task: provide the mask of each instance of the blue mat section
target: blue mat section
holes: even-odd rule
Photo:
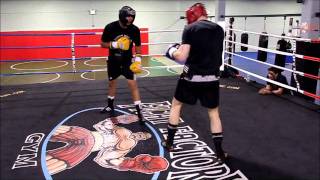
[[[267,73],[267,70],[270,66],[262,64],[243,58],[237,56],[233,56],[233,60],[232,64],[240,68],[256,74],[259,75],[266,77]],[[236,54],[237,54],[248,57],[253,59],[257,59],[257,52],[236,52]],[[275,53],[268,53],[267,56],[267,60],[266,62],[270,64],[274,64],[275,57]],[[293,61],[291,56],[287,56],[286,59],[286,64],[285,68],[292,69],[292,63]],[[261,84],[266,84],[265,81],[259,79],[252,76],[248,78],[252,81],[255,81]],[[281,73],[286,77],[288,82],[290,82],[291,76],[291,72],[285,71]],[[240,76],[247,77],[246,73],[240,72]]]

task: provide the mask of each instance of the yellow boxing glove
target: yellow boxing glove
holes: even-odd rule
[[[134,62],[130,65],[130,69],[133,73],[137,74],[142,72],[141,57],[137,55],[136,56],[134,59]]]
[[[130,44],[131,43],[130,39],[129,39],[125,36],[120,37],[117,41],[112,42],[110,47],[113,49],[129,50]]]

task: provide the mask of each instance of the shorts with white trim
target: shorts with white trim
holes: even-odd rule
[[[199,100],[202,106],[209,108],[215,108],[219,106],[219,80],[207,82],[194,82],[186,80],[182,78],[179,78],[174,97],[180,102],[192,105],[196,103],[199,98]]]

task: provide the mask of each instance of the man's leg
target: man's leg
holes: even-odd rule
[[[212,135],[212,137],[215,149],[215,153],[217,154],[218,159],[220,159],[223,163],[225,160],[226,156],[222,147],[223,136],[223,132],[221,120],[219,115],[219,111],[218,107],[214,108],[209,108],[208,111],[210,122],[210,127]]]
[[[166,142],[163,142],[162,144],[167,150],[172,151],[173,149],[173,143],[175,134],[177,130],[178,125],[179,123],[181,110],[183,103],[179,101],[175,98],[174,97],[172,101],[172,105],[171,107],[169,120],[167,130],[168,130],[168,134]]]
[[[139,120],[140,124],[144,124],[144,121],[143,116],[141,110],[142,112],[142,109],[140,95],[138,87],[136,80],[132,80],[128,79],[127,82],[128,80],[128,85],[131,92],[132,98],[134,102],[137,112],[137,113]]]
[[[108,94],[108,105],[101,110],[100,112],[103,113],[110,113],[113,117],[114,113],[114,100],[116,93],[116,88],[117,84],[116,80],[111,80],[110,82],[109,80],[108,87],[109,87]]]

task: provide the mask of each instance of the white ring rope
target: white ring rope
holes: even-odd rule
[[[303,56],[304,55],[290,53],[276,50],[265,48],[260,47],[252,45],[250,45],[246,44],[233,41],[226,40],[224,41],[228,42],[241,46],[245,46],[249,48],[255,49],[267,52],[272,52],[272,53],[284,55],[289,56],[293,56],[293,55],[299,58],[304,59]]]
[[[181,29],[178,29],[174,30],[154,30],[144,31],[140,31],[140,33],[161,33],[176,32],[184,31]],[[97,32],[94,34],[98,35],[102,35],[103,32]]]
[[[107,68],[101,68],[103,69],[99,69],[91,70],[91,72],[96,72],[107,71]]]
[[[182,43],[180,42],[152,42],[150,43],[141,43],[141,45],[156,45],[169,44]]]
[[[103,59],[107,60],[108,56],[98,56],[96,57],[89,57],[91,58],[87,57],[87,58],[91,60],[100,59],[105,58]],[[140,55],[143,57],[156,56],[165,56],[165,54],[148,54],[144,55]],[[80,61],[79,59],[78,61]]]
[[[318,100],[320,99],[320,96],[317,95],[300,89],[298,88],[292,87],[288,85],[277,82],[278,81],[271,80],[265,77],[250,72],[237,67],[231,65],[227,63],[224,64],[235,69],[239,71],[241,71],[247,74],[260,79],[270,83],[275,84],[284,88],[300,93]],[[226,58],[225,60],[227,60]]]
[[[269,82],[273,84],[275,84],[282,87],[295,91],[297,91],[297,89],[288,85],[284,84],[278,82],[267,78],[256,74],[250,72],[234,66],[227,63],[224,64],[226,65],[233,68],[243,72],[250,75],[263,80]],[[303,94],[303,91],[302,90],[298,90],[298,91],[302,91]]]
[[[150,54],[146,55],[140,55],[143,57],[156,56],[165,56],[165,54]]]
[[[182,67],[185,65],[171,65],[167,66],[159,66],[145,67],[142,68],[146,69],[156,69],[171,68],[178,67]]]
[[[157,33],[172,32],[180,32],[184,30],[182,29],[178,29],[174,30],[156,30],[142,31],[139,32],[143,33]]]
[[[172,65],[168,66],[157,66],[147,67],[143,67],[141,68],[145,70],[148,69],[159,69],[172,68],[179,67],[183,67],[183,65]],[[102,69],[98,69],[90,71],[92,72],[97,72],[106,71],[106,68]]]
[[[264,62],[254,59],[244,56],[234,53],[233,53],[226,51],[225,52],[225,53],[237,56],[242,58],[247,59],[251,61],[266,65],[278,68],[279,69],[285,70],[290,72],[298,74],[302,76],[305,76],[306,73],[299,71],[293,70],[283,67],[279,66]],[[315,79],[319,79],[319,77],[315,76],[317,78],[312,78]],[[309,76],[311,75],[307,76],[305,77],[311,77]]]
[[[169,44],[182,43],[180,42],[151,42],[149,43],[141,43],[141,45],[162,45]],[[101,48],[101,45],[82,45],[85,46],[88,48]]]
[[[226,30],[230,30],[240,32],[254,34],[259,35],[270,36],[278,38],[282,38],[287,39],[299,41],[310,42],[314,41],[312,39],[302,38],[291,37],[287,36],[283,36],[272,34],[266,33],[268,34],[255,32],[251,31],[248,31],[244,30],[227,28]]]

